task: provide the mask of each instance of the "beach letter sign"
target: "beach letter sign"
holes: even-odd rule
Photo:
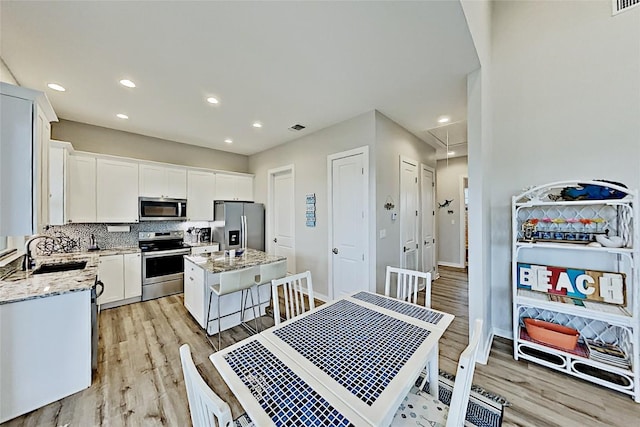
[[[602,302],[619,305],[626,305],[625,278],[625,273],[608,272],[549,266],[517,263],[517,287],[534,291],[565,296],[570,298]]]

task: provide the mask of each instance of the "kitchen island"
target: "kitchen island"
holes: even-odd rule
[[[210,286],[219,283],[219,277],[220,273],[252,267],[256,268],[256,281],[260,283],[260,266],[269,264],[278,263],[279,277],[284,277],[287,273],[286,257],[271,255],[264,252],[252,249],[247,249],[242,256],[230,258],[222,252],[215,252],[208,256],[185,256],[184,295],[184,305],[200,326],[204,329],[206,323],[209,300],[211,293]],[[221,329],[225,330],[240,324],[240,292],[222,296],[220,302],[222,316],[239,312],[221,319]],[[260,302],[259,315],[264,314],[265,309],[269,304],[271,292],[270,286],[260,286]],[[217,319],[217,296],[213,294],[210,319]],[[208,333],[213,334],[218,332],[217,322],[211,322],[208,328]],[[245,319],[253,319],[253,310],[248,309],[245,314]],[[252,290],[254,297],[258,296],[258,287],[254,286]]]

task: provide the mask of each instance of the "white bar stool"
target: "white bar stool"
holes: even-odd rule
[[[259,268],[255,267],[248,268],[220,273],[219,278],[220,283],[210,286],[211,292],[209,298],[206,326],[205,332],[208,340],[217,352],[221,347],[221,318],[231,316],[240,312],[241,323],[246,329],[253,333],[258,330],[258,326],[252,289],[255,284],[255,278],[259,272]],[[222,296],[234,293],[241,292],[241,297],[240,310],[225,315],[221,315],[220,306],[220,300]],[[211,341],[208,329],[210,322],[217,320],[211,318],[211,308],[212,300],[214,293],[217,297],[218,347]],[[255,330],[245,323],[244,319],[246,296],[245,291],[251,296],[251,305],[253,310],[255,326]]]
[[[260,266],[260,271],[259,280],[256,281],[258,296],[258,306],[261,311],[261,303],[260,288],[268,284],[271,290],[271,283],[273,279],[279,279],[285,277],[287,274],[287,260],[277,262],[268,264],[264,264]],[[270,290],[269,295],[269,306],[271,306],[272,297],[272,293]]]

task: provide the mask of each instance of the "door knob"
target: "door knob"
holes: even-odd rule
[[[337,253],[339,252],[337,248],[333,248],[332,252],[335,254],[339,254]]]
[[[273,241],[275,243],[277,243],[277,238],[274,238]]]
[[[407,248],[403,246],[403,252],[406,252],[407,250]]]
[[[427,245],[427,241],[425,239],[424,244],[425,245]]]

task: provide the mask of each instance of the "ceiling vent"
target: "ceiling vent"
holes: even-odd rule
[[[612,0],[612,15],[614,16],[622,12],[627,11],[639,5],[640,5],[640,0]]]
[[[287,129],[291,131],[300,131],[306,128],[304,126],[300,124],[296,124]]]

